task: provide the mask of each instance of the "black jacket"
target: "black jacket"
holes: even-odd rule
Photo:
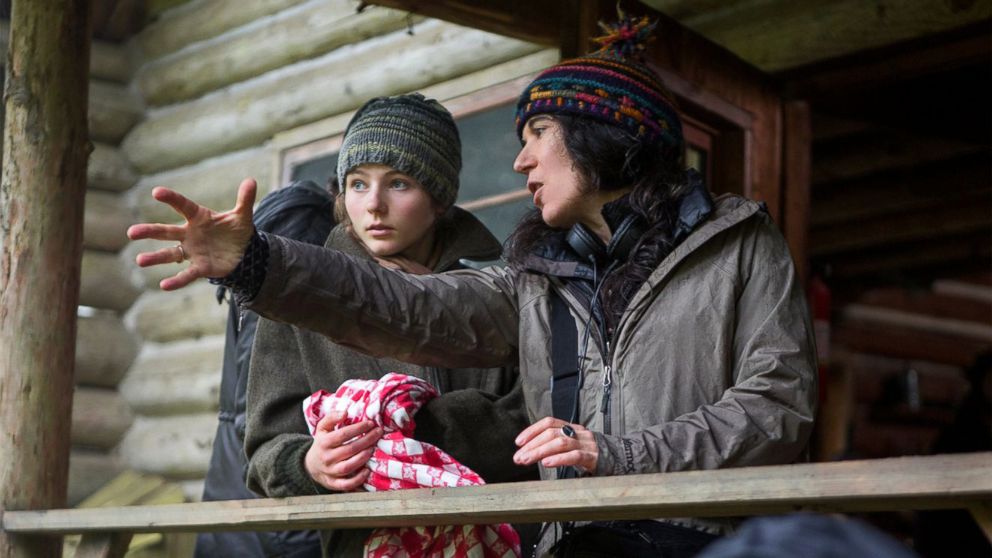
[[[219,421],[202,499],[208,501],[258,498],[245,485],[247,461],[244,451],[246,415],[246,390],[251,351],[259,315],[247,310],[239,311],[238,305],[231,303],[229,309],[221,385]],[[259,230],[318,245],[322,245],[333,226],[333,196],[327,191],[311,181],[301,181],[271,193],[262,200],[254,215],[255,226]],[[321,555],[319,535],[314,531],[290,532],[223,532],[198,534],[194,556],[198,558],[232,556],[252,558],[288,557],[299,558]],[[218,303],[225,299],[225,290],[222,286],[218,291]]]

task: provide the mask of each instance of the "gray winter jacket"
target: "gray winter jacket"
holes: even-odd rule
[[[660,263],[631,301],[617,324],[607,368],[602,344],[590,343],[583,368],[585,377],[580,397],[580,422],[596,432],[599,449],[597,476],[708,469],[794,462],[800,455],[812,428],[816,395],[815,351],[807,306],[783,237],[758,204],[734,195],[718,198],[714,212]],[[309,320],[300,324],[374,355],[385,355],[426,366],[485,367],[520,362],[526,406],[532,420],[551,415],[550,372],[549,290],[556,289],[569,306],[578,326],[579,343],[589,314],[559,279],[576,264],[549,262],[545,265],[453,272],[430,276],[407,276],[340,254],[269,236],[269,275],[249,307],[273,318],[299,316],[298,308],[310,308]],[[712,531],[725,532],[728,523],[688,520],[689,524]],[[608,414],[598,413],[608,373],[610,386]],[[555,471],[542,471],[542,477],[550,478]]]
[[[336,344],[324,336],[305,329],[263,318],[259,321],[248,380],[245,449],[249,459],[248,486],[255,491],[273,497],[318,494],[326,491],[311,481],[302,462],[312,440],[305,425],[301,406],[303,399],[320,389],[333,392],[347,379],[377,379],[391,371],[427,379],[443,394],[425,405],[415,416],[415,438],[441,447],[490,482],[537,479],[536,469],[513,464],[514,437],[529,424],[515,362],[504,368],[455,372],[438,366],[420,366],[386,358],[374,358]],[[438,271],[460,267],[459,258],[490,260],[498,257],[500,246],[493,236],[470,214],[455,207],[450,228],[445,235]],[[322,531],[326,551],[333,556],[359,556],[370,530]],[[379,268],[341,225],[330,232],[325,245]],[[306,304],[287,309],[294,317],[330,317],[320,309]],[[334,267],[321,267],[318,274],[330,282],[337,273]],[[270,266],[267,276],[274,279],[283,272]]]

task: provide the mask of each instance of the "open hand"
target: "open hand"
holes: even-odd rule
[[[595,472],[598,459],[598,447],[593,433],[581,425],[567,423],[562,420],[551,417],[546,417],[534,423],[519,434],[515,441],[520,448],[514,455],[514,462],[520,465],[529,465],[540,461],[544,467],[549,468],[564,466],[573,466],[586,473]],[[562,430],[565,425],[569,426],[574,436],[567,435],[568,429]]]
[[[139,266],[144,267],[168,263],[179,263],[189,259],[190,265],[172,277],[161,280],[160,287],[164,290],[173,290],[181,288],[201,277],[224,277],[233,271],[240,261],[254,231],[252,215],[257,185],[253,179],[247,177],[239,186],[236,206],[227,212],[216,212],[198,204],[171,189],[160,187],[153,188],[152,195],[157,201],[168,204],[186,219],[186,223],[181,225],[154,224],[148,223],[132,225],[126,233],[131,240],[150,239],[178,242],[173,246],[139,254],[135,260]]]

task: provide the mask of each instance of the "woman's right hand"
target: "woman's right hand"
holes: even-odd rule
[[[126,233],[131,240],[148,239],[179,242],[178,244],[155,251],[138,254],[136,261],[139,266],[144,267],[168,263],[179,263],[188,259],[191,265],[174,276],[160,281],[160,287],[164,290],[173,290],[181,288],[201,277],[223,277],[231,273],[239,263],[252,237],[254,230],[252,215],[257,185],[253,179],[248,178],[240,183],[236,205],[231,211],[215,212],[194,202],[171,189],[160,187],[153,189],[152,194],[157,201],[168,204],[187,220],[183,225],[154,224],[148,223],[132,225]]]
[[[372,456],[376,444],[383,435],[383,430],[370,421],[364,421],[335,430],[335,426],[344,418],[344,413],[332,413],[322,418],[318,423],[314,432],[314,440],[305,457],[306,470],[314,481],[327,489],[338,492],[348,492],[358,490],[369,476],[370,471],[365,465]]]

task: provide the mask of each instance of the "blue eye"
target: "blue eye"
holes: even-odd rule
[[[363,191],[367,189],[367,185],[363,181],[359,180],[354,180],[350,186],[352,190]]]
[[[402,190],[409,188],[409,184],[402,180],[397,179],[397,180],[392,181],[390,185],[393,189]]]

